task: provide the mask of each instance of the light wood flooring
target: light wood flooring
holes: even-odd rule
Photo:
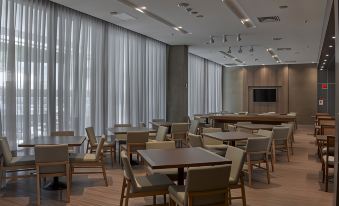
[[[315,138],[311,135],[312,131],[312,126],[300,126],[295,135],[295,145],[294,154],[288,163],[285,154],[278,154],[275,172],[271,174],[271,185],[266,183],[265,172],[258,170],[254,172],[253,183],[253,187],[250,188],[246,186],[247,205],[252,206],[328,206],[332,205],[333,194],[332,191],[332,184],[329,185],[330,188],[328,193],[324,192],[320,171],[321,165],[316,156],[316,147],[314,143]],[[108,159],[107,161],[107,173],[109,180],[109,187],[105,187],[102,176],[98,175],[83,175],[74,177],[71,196],[71,202],[67,204],[63,202],[65,192],[55,191],[48,191],[42,190],[42,205],[57,205],[92,206],[119,205],[122,182],[122,171],[117,162],[113,169]],[[15,205],[35,205],[35,178],[17,180],[8,182],[6,188],[0,191],[0,206]],[[138,198],[131,200],[129,205],[152,205],[152,198]],[[135,166],[134,169],[137,174],[143,174],[144,170],[142,166]],[[232,205],[237,206],[241,206],[241,200],[233,200]],[[158,202],[162,204],[162,197],[158,197]],[[234,196],[239,192],[233,192]]]

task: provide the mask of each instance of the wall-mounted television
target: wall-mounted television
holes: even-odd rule
[[[259,89],[253,89],[253,101],[256,102],[276,102],[277,89],[267,88],[261,88]]]

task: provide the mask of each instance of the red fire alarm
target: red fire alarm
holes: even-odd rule
[[[323,83],[321,86],[322,89],[327,89],[328,87],[327,83]]]

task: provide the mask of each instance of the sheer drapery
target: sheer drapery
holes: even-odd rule
[[[208,60],[192,54],[189,54],[188,63],[188,106],[189,116],[192,116],[194,114],[202,114],[214,112],[220,112],[222,109],[222,66],[216,63],[212,62]]]
[[[0,103],[2,135],[8,137],[12,148],[25,139],[41,135],[47,135],[50,131],[59,130],[73,130],[78,134],[84,134],[86,126],[94,126],[97,132],[106,132],[106,128],[117,122],[129,122],[135,124],[141,121],[147,121],[155,117],[165,117],[166,55],[166,45],[148,38],[48,1],[36,0],[0,0],[1,5],[0,24],[1,29],[0,60]]]

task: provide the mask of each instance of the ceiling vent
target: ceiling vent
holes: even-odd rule
[[[290,51],[292,49],[290,48],[277,48],[277,51]]]
[[[234,59],[235,57],[223,51],[219,51],[220,53],[229,58]]]
[[[275,41],[279,41],[283,39],[282,37],[273,37],[274,42]]]
[[[223,64],[228,67],[237,66],[237,64],[233,63],[229,63],[231,64]]]
[[[261,23],[265,23],[278,22],[280,21],[280,17],[278,16],[269,16],[267,17],[257,17],[258,21]]]
[[[126,13],[123,13],[111,12],[111,15],[114,17],[119,19],[123,21],[136,20],[136,18]]]
[[[291,60],[287,61],[284,62],[288,63],[296,63],[298,61],[294,60]]]

